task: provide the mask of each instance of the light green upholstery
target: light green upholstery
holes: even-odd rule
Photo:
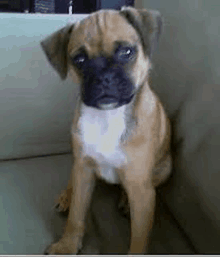
[[[48,154],[55,153],[61,153],[70,151],[70,126],[72,117],[71,113],[74,107],[77,85],[68,81],[62,82],[59,78],[46,59],[46,57],[40,47],[39,42],[48,35],[71,22],[86,16],[80,15],[75,15],[71,17],[68,15],[52,15],[30,14],[7,14],[3,13],[0,18],[1,31],[0,33],[1,41],[0,54],[1,58],[0,65],[0,118],[1,122],[0,133],[0,159],[7,159]]]

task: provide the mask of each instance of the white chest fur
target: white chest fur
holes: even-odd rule
[[[93,108],[88,107],[83,104],[82,107],[82,114],[79,121],[79,125],[82,137],[83,145],[85,154],[95,159],[99,166],[99,169],[96,174],[111,183],[118,183],[118,176],[115,170],[116,167],[120,167],[126,161],[126,157],[121,148],[120,147],[120,138],[125,130],[125,106],[112,110],[100,110]]]

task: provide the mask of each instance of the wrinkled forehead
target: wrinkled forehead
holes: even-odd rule
[[[109,10],[107,11],[100,11],[91,15],[87,18],[75,24],[74,29],[71,35],[68,48],[68,51],[71,56],[73,54],[81,48],[84,47],[89,55],[93,55],[100,54],[100,52],[107,54],[111,54],[114,50],[115,44],[121,41],[130,44],[134,44],[139,41],[139,37],[135,29],[127,22],[125,18],[120,15],[118,11]]]

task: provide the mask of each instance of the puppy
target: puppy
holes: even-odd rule
[[[64,235],[59,242],[52,244],[48,250],[48,254],[76,254],[81,246],[85,227],[84,220],[91,198],[95,178],[99,177],[110,183],[121,183],[127,193],[130,207],[131,227],[130,253],[146,253],[153,219],[155,204],[155,187],[162,183],[169,175],[171,171],[170,138],[170,125],[160,101],[149,86],[149,72],[151,68],[152,55],[157,45],[162,28],[162,19],[159,11],[137,10],[131,7],[123,7],[120,11],[110,10],[102,10],[94,13],[83,20],[71,25],[67,26],[56,32],[40,43],[50,62],[63,80],[69,72],[71,79],[77,76],[80,87],[80,93],[75,114],[73,120],[72,135],[74,162],[71,176],[66,195],[67,199],[62,199],[69,202],[69,213]]]

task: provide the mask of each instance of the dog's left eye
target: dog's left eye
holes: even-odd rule
[[[116,55],[117,59],[121,61],[127,61],[133,58],[135,52],[133,48],[129,47],[122,47],[118,49],[117,48]]]
[[[85,53],[81,53],[72,58],[73,63],[80,67],[81,66],[84,64],[87,59],[87,55]]]

